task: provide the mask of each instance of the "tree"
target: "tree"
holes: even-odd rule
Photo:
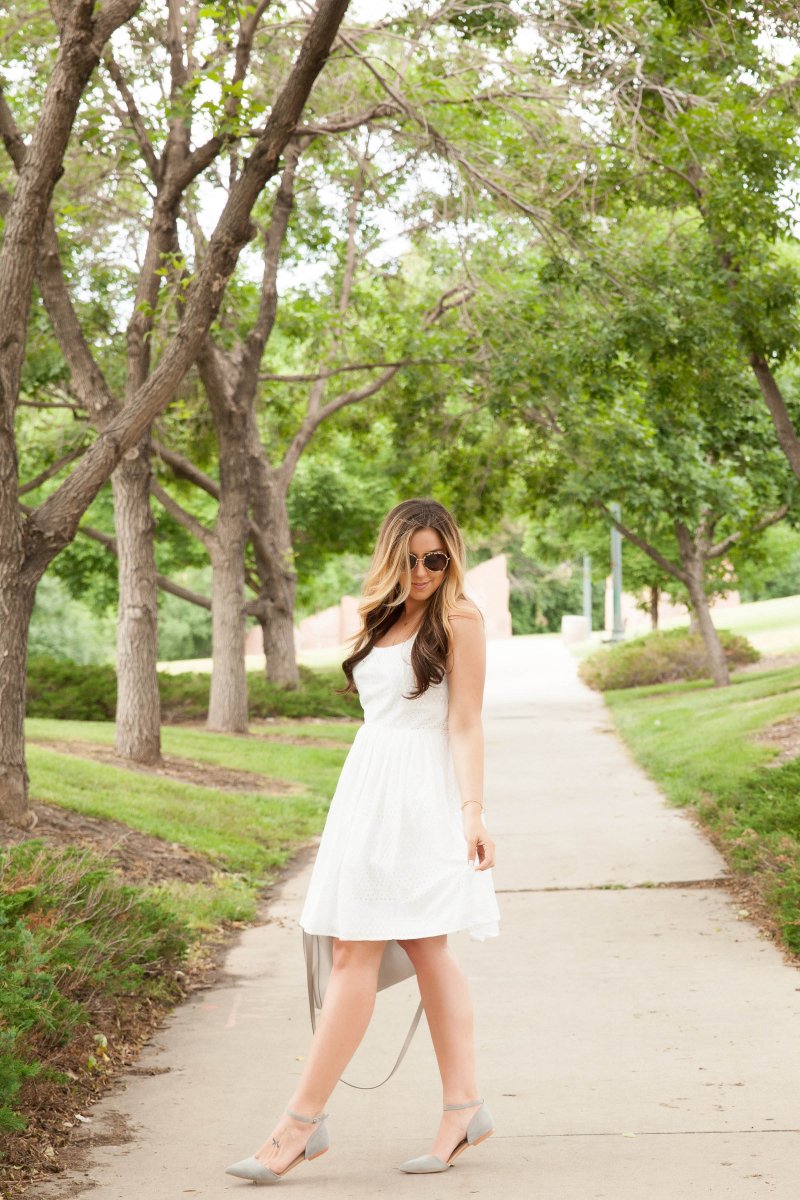
[[[554,18],[549,51],[554,68],[564,70],[576,104],[586,114],[594,176],[592,213],[585,217],[578,237],[591,256],[598,216],[615,221],[631,205],[657,214],[678,211],[696,218],[707,245],[707,270],[717,283],[719,302],[729,306],[731,330],[743,361],[752,372],[782,448],[796,476],[800,479],[800,407],[781,387],[780,368],[798,350],[797,311],[799,278],[796,256],[785,254],[785,243],[793,240],[799,164],[797,62],[784,67],[772,51],[776,34],[796,39],[800,28],[794,7],[748,3],[716,9],[700,0],[638,0],[634,5],[601,7],[557,1],[549,9]],[[618,268],[608,274],[608,286],[628,286]]]
[[[186,291],[185,307],[177,331],[154,369],[107,424],[58,489],[29,515],[17,508],[18,477],[14,425],[33,282],[47,239],[48,210],[78,106],[111,32],[130,19],[138,4],[114,0],[94,17],[92,3],[76,0],[66,15],[59,34],[56,60],[29,143],[6,145],[12,155],[20,155],[18,179],[6,211],[0,263],[0,304],[7,320],[0,356],[0,689],[0,816],[24,827],[30,823],[24,753],[25,666],[27,630],[37,583],[49,563],[74,536],[81,516],[126,453],[138,445],[156,415],[166,407],[199,352],[241,250],[251,236],[250,213],[260,191],[277,170],[280,156],[296,125],[313,83],[323,66],[347,6],[347,0],[319,0],[298,55],[224,207],[200,270]]]
[[[242,542],[244,494],[242,471],[234,465],[246,453],[253,485],[249,526],[261,588],[256,604],[248,606],[262,621],[268,667],[272,679],[292,685],[298,680],[293,650],[294,571],[286,510],[286,490],[293,470],[291,463],[325,417],[347,405],[366,399],[390,380],[400,367],[387,363],[378,379],[369,375],[366,361],[355,385],[323,403],[321,396],[344,367],[318,365],[306,414],[278,470],[263,451],[255,421],[249,421],[249,450],[242,447],[248,391],[254,392],[258,343],[262,353],[274,318],[277,251],[291,200],[291,151],[270,223],[264,232],[266,255],[260,314],[238,350],[228,344],[234,322],[229,313],[223,337],[207,342],[198,362],[214,416],[220,448],[220,475],[232,482],[230,490],[177,458],[171,448],[160,447],[163,459],[221,500],[214,531],[195,521],[192,531],[205,542],[215,562],[214,587],[219,589],[220,603],[212,605],[217,634],[210,717],[216,727],[243,728],[246,720],[245,684],[241,653],[243,633]],[[385,139],[377,163],[384,162],[378,177],[384,205],[419,163],[432,158],[456,165],[466,180],[508,197],[529,195],[530,184],[518,163],[486,167],[494,129],[486,119],[487,109],[500,124],[508,145],[510,128],[522,122],[524,105],[550,98],[527,92],[519,57],[507,86],[484,94],[474,92],[485,72],[498,66],[492,43],[504,44],[503,30],[511,27],[504,13],[501,22],[472,20],[464,26],[455,3],[431,14],[400,18],[393,37],[382,28],[340,34],[349,56],[335,65],[326,88],[316,94],[314,122],[297,130],[293,145],[297,153],[311,143],[363,127],[380,129],[393,121],[392,140]],[[166,149],[159,159],[147,134],[147,122],[126,85],[124,73],[116,62],[111,69],[159,203]],[[171,67],[170,104],[189,87],[188,70],[193,35],[187,31],[184,66],[179,35],[167,32]],[[195,263],[203,259],[199,214],[189,186],[182,193],[183,213],[195,236]],[[179,305],[181,275],[186,273],[175,245],[165,266],[154,273],[172,273]],[[395,65],[391,83],[376,69],[376,48]],[[236,116],[235,91],[228,93],[221,111],[228,123]],[[136,542],[140,549],[151,535],[152,520],[139,521]],[[149,295],[142,304],[153,335],[159,332]],[[416,69],[408,70],[409,50],[425,48],[425,58]],[[143,519],[148,512],[143,495],[146,474],[139,473],[137,494]],[[249,51],[249,31],[236,52],[236,72]],[[483,120],[476,138],[469,110],[474,105]],[[363,107],[342,108],[341,94],[363,101]],[[191,122],[186,118],[178,130],[178,145],[183,146]],[[154,604],[155,566],[148,574],[149,596]],[[424,109],[436,105],[437,128]],[[152,678],[155,664],[152,655],[143,657]],[[235,148],[230,155],[232,176],[238,169]],[[440,35],[433,55],[430,38],[434,30]],[[398,152],[405,154],[405,165],[395,166]],[[174,499],[163,498],[177,517]],[[528,198],[515,201],[532,212]],[[341,293],[349,291],[345,269]],[[358,157],[354,143],[344,151]],[[445,210],[436,220],[453,220]]]
[[[229,582],[227,603],[218,607],[229,636],[215,639],[214,664],[228,669],[226,697],[239,699],[234,712],[212,706],[213,727],[246,728],[246,687],[243,658],[245,577],[243,551],[248,534],[252,543],[258,596],[248,607],[262,625],[268,674],[273,681],[292,688],[298,681],[294,644],[296,578],[288,496],[298,464],[323,424],[347,408],[373,399],[407,366],[419,360],[434,364],[438,355],[433,329],[464,300],[465,290],[457,280],[436,299],[442,281],[427,279],[420,289],[401,266],[370,266],[366,258],[363,229],[377,220],[378,202],[366,177],[372,170],[367,134],[349,146],[336,182],[350,193],[339,231],[331,237],[332,269],[324,287],[304,290],[287,311],[281,336],[283,355],[292,359],[294,370],[278,374],[262,370],[262,360],[278,316],[276,277],[293,201],[300,146],[290,149],[272,216],[263,234],[264,259],[260,292],[252,320],[241,312],[241,294],[233,296],[220,329],[208,341],[198,364],[217,430],[219,480],[214,479],[178,451],[158,443],[160,456],[179,478],[191,481],[219,502],[214,532],[204,527],[160,483],[153,492],[170,513],[209,548],[216,577],[224,577],[218,555],[224,555],[224,576]],[[311,167],[309,188],[336,178]],[[393,189],[400,190],[405,177],[394,171]],[[226,512],[224,537],[217,532]]]
[[[540,255],[527,257],[517,278],[516,300],[499,323],[491,313],[498,408],[527,422],[532,437],[525,470],[533,506],[561,506],[577,514],[601,514],[662,571],[683,586],[706,644],[715,684],[728,683],[726,661],[708,611],[708,594],[730,585],[728,554],[786,515],[797,493],[761,408],[753,404],[753,386],[732,334],[730,308],[719,304],[707,242],[686,218],[654,224],[652,214],[633,213],[596,244],[595,262]],[[638,268],[622,299],[601,285],[610,272],[623,270],[632,261]],[[523,355],[512,329],[526,328],[529,352]],[[617,521],[609,507],[612,500],[620,501],[623,517]]]

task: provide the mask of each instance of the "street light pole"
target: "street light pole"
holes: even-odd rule
[[[591,557],[587,554],[583,554],[583,614],[586,621],[587,632],[591,633],[592,629],[592,596],[591,573]]]
[[[622,585],[622,536],[616,527],[612,525],[610,534],[611,544],[612,585],[613,599],[613,627],[610,640],[616,642],[623,640],[625,635],[622,619],[621,603]],[[614,517],[619,521],[621,514],[621,510],[619,502],[610,502],[609,509]]]

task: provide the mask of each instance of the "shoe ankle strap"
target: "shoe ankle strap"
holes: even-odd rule
[[[478,1099],[464,1103],[450,1104],[443,1104],[443,1111],[464,1109],[482,1104],[484,1099],[479,1098]]]
[[[315,1117],[309,1117],[301,1115],[287,1108],[286,1110],[286,1114],[303,1123],[307,1123],[316,1124],[320,1123],[327,1118],[328,1114],[327,1113],[323,1113]]]

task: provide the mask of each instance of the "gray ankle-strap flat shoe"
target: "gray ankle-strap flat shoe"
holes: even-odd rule
[[[323,1124],[328,1114],[324,1113],[316,1117],[305,1117],[287,1109],[286,1114],[301,1122],[317,1126],[309,1138],[303,1153],[299,1154],[280,1174],[267,1167],[254,1156],[246,1158],[226,1168],[225,1173],[241,1178],[265,1184],[279,1182],[293,1168],[303,1161],[310,1161],[326,1152],[329,1148],[330,1142],[327,1130]]]
[[[469,1146],[475,1146],[490,1136],[494,1130],[492,1118],[482,1098],[461,1104],[444,1104],[444,1111],[465,1109],[479,1104],[481,1106],[469,1121],[465,1138],[456,1146],[446,1161],[434,1155],[425,1155],[407,1161],[400,1165],[399,1169],[407,1173],[432,1173],[444,1171],[453,1165],[454,1159]]]

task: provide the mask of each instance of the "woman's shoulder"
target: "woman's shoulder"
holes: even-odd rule
[[[468,598],[464,597],[459,600],[458,605],[449,615],[450,622],[455,627],[476,623],[482,626],[484,621],[482,612],[478,606]]]
[[[465,599],[449,614],[450,628],[450,635],[447,659],[447,674],[451,677],[458,662],[471,674],[482,667],[485,662],[486,642],[483,615],[478,607],[471,601]]]
[[[465,598],[459,604],[449,615],[453,641],[457,643],[484,638],[484,620],[482,612],[474,602]]]

